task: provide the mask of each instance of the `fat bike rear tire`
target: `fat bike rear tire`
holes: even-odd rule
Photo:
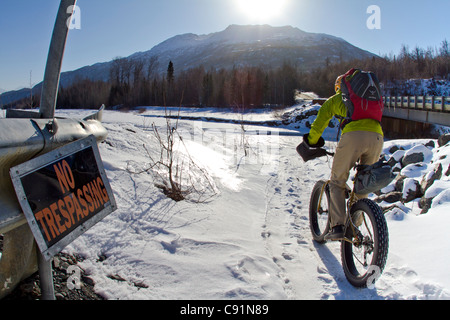
[[[351,219],[346,227],[346,239],[351,241],[341,241],[341,256],[343,268],[347,279],[353,286],[361,288],[367,287],[372,288],[376,280],[381,276],[387,260],[389,243],[389,238],[387,224],[381,209],[374,201],[367,199],[361,199],[352,206],[350,212]]]

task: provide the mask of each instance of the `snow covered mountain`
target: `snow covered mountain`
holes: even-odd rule
[[[332,62],[357,58],[365,58],[374,56],[374,54],[362,50],[339,38],[324,34],[309,33],[290,26],[280,27],[274,27],[267,25],[254,25],[244,26],[232,25],[223,31],[206,35],[184,34],[166,40],[149,51],[134,54],[129,58],[136,59],[148,59],[152,57],[158,57],[159,63],[159,71],[164,73],[170,60],[174,63],[176,70],[183,70],[203,65],[205,68],[226,69],[245,66],[264,66],[268,68],[280,67],[284,63],[296,64],[305,70],[310,70],[324,65],[327,59]]]
[[[170,61],[174,62],[175,72],[179,72],[204,65],[206,69],[213,68],[217,69],[250,66],[263,66],[269,68],[279,67],[286,63],[294,64],[306,70],[310,70],[325,65],[326,61],[333,62],[341,60],[360,59],[374,56],[375,55],[356,47],[340,38],[325,34],[308,33],[290,26],[280,27],[274,27],[267,25],[250,25],[246,26],[232,25],[223,31],[204,35],[196,35],[191,33],[175,36],[157,45],[148,51],[135,53],[127,58],[134,60],[143,60],[147,63],[153,58],[157,58],[158,62],[156,71],[162,74],[167,71],[167,67]],[[61,74],[61,86],[67,86],[82,79],[101,80],[108,80],[112,61],[95,64]],[[13,101],[4,94],[2,97],[5,104]],[[42,83],[36,86],[34,90],[40,91]],[[17,97],[16,93],[13,98]]]
[[[158,61],[156,71],[161,74],[166,72],[170,60],[174,63],[175,71],[179,72],[201,66],[217,69],[250,66],[263,66],[269,68],[279,67],[286,63],[295,64],[307,71],[324,65],[327,59],[331,62],[342,60],[359,59],[375,56],[371,53],[354,46],[342,39],[326,34],[309,33],[290,26],[280,27],[274,27],[267,25],[252,25],[244,26],[232,25],[223,31],[204,35],[198,35],[190,33],[175,36],[157,45],[148,51],[135,53],[126,58],[133,60],[143,60],[146,64],[154,57]],[[74,71],[66,72],[61,75],[61,82],[63,86],[71,83],[77,79],[108,80],[111,62],[107,62],[85,67]]]

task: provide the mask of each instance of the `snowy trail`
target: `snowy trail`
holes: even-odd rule
[[[277,173],[270,178],[266,187],[266,207],[264,231],[264,237],[268,254],[272,256],[274,261],[280,269],[280,276],[283,280],[286,293],[290,299],[299,299],[303,298],[312,299],[318,296],[317,287],[311,283],[310,276],[316,273],[313,266],[307,262],[312,256],[309,251],[309,242],[305,239],[307,220],[305,221],[303,216],[299,215],[306,202],[305,192],[300,189],[298,185],[301,167],[299,167],[291,148],[287,146],[281,149]]]
[[[267,201],[265,233],[266,248],[280,269],[280,274],[284,279],[286,295],[291,299],[318,299],[341,298],[342,287],[345,287],[345,291],[353,291],[351,295],[353,299],[356,290],[347,284],[342,269],[340,261],[340,246],[336,243],[329,243],[325,245],[319,245],[313,242],[310,232],[308,215],[310,191],[317,180],[326,178],[330,171],[330,164],[325,160],[306,165],[302,163],[294,150],[298,139],[283,139],[286,145],[281,148],[278,173],[269,180],[266,191]],[[371,296],[365,298],[374,298],[376,294]],[[360,298],[364,298],[363,294]]]

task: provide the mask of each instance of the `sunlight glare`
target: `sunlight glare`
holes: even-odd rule
[[[277,17],[283,13],[285,8],[287,4],[287,0],[236,0],[240,11],[251,19],[261,22],[265,20]]]

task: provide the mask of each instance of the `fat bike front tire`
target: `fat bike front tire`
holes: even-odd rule
[[[330,229],[329,211],[330,195],[329,185],[328,185],[327,181],[321,180],[315,184],[313,188],[310,199],[309,213],[309,217],[310,227],[313,239],[317,242],[321,244],[327,242],[324,238],[328,233]]]
[[[341,256],[343,268],[347,279],[353,286],[361,288],[369,287],[370,288],[374,286],[376,280],[381,276],[387,260],[389,243],[389,238],[387,224],[381,209],[374,201],[367,199],[361,199],[352,206],[350,212],[351,219],[348,223],[345,234],[346,240],[341,242]]]

